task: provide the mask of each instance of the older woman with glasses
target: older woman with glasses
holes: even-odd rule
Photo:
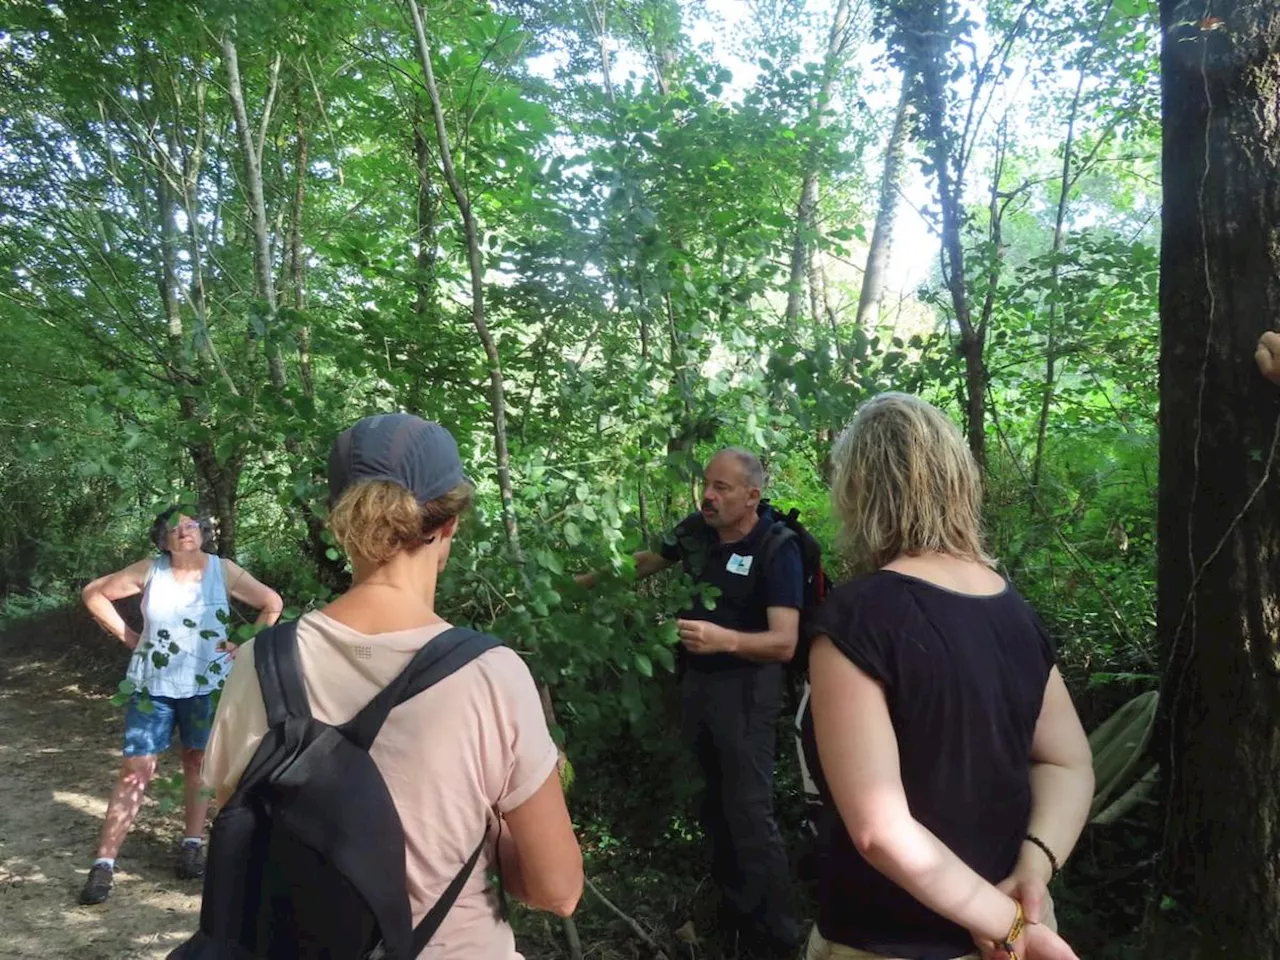
[[[96,856],[79,901],[85,905],[105,902],[113,888],[115,858],[141,806],[144,793],[155,772],[157,755],[168,748],[176,729],[180,736],[185,784],[185,835],[179,850],[177,876],[192,880],[203,875],[202,839],[208,801],[202,791],[201,768],[213,716],[211,696],[228,670],[235,649],[227,637],[231,597],[259,611],[258,624],[273,624],[283,611],[281,597],[231,561],[206,552],[211,543],[211,523],[183,515],[177,506],[156,516],[150,535],[159,553],[89,583],[82,592],[82,600],[97,622],[134,652],[126,676],[134,689],[125,715],[123,761],[101,831]],[[142,593],[142,632],[131,629],[112,603]]]

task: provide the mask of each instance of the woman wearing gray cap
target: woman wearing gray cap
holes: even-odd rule
[[[500,646],[486,652],[428,690],[394,708],[369,750],[386,782],[403,825],[408,891],[416,924],[439,899],[482,837],[494,837],[421,957],[508,960],[520,957],[486,877],[500,866],[505,891],[528,905],[566,916],[574,911],[583,886],[582,860],[557,773],[558,750],[549,734],[533,678],[518,653]],[[353,565],[353,587],[323,609],[305,614],[297,624],[297,647],[312,715],[327,724],[344,724],[401,672],[420,649],[451,627],[435,611],[437,580],[446,565],[459,520],[474,496],[452,437],[443,427],[406,414],[366,417],[338,437],[329,456],[330,526]],[[261,692],[255,678],[253,642],[240,647],[237,667],[227,685],[206,756],[205,781],[215,790],[220,807],[229,798],[268,727]]]

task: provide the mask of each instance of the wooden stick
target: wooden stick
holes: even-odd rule
[[[634,933],[654,952],[656,960],[666,960],[666,955],[656,941],[642,928],[638,922],[626,914],[606,897],[590,879],[586,877],[585,881],[586,885],[597,898],[616,916],[627,924]]]

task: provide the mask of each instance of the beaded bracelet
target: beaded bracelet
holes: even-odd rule
[[[1060,869],[1060,866],[1055,856],[1046,843],[1034,835],[1028,833],[1025,838],[1029,842],[1036,846],[1045,854],[1049,861],[1051,866],[1051,879],[1057,875]]]

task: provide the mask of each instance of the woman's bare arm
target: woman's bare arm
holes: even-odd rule
[[[1056,666],[1050,673],[1031,749],[1031,783],[1032,803],[1028,832],[1047,845],[1060,866],[1069,857],[1087,820],[1094,793],[1094,777],[1090,745],[1063,679]],[[1052,867],[1046,854],[1029,841],[1023,844],[1017,872],[1029,870],[1039,874],[1046,884],[1051,877]]]
[[[115,601],[138,595],[143,589],[153,560],[148,557],[116,572],[95,579],[84,587],[81,593],[82,600],[92,616],[103,628],[131,649],[135,648],[139,640],[137,632],[130,628],[113,605]]]
[[[270,626],[277,621],[283,610],[283,600],[277,592],[263,584],[234,562],[225,558],[221,560],[228,591],[231,597],[259,611],[256,623]]]
[[[582,857],[565,801],[558,770],[553,770],[541,787],[526,801],[505,815],[505,827],[500,837],[499,848],[503,884],[509,894],[528,905],[566,918],[574,912],[583,890],[584,878]]]

